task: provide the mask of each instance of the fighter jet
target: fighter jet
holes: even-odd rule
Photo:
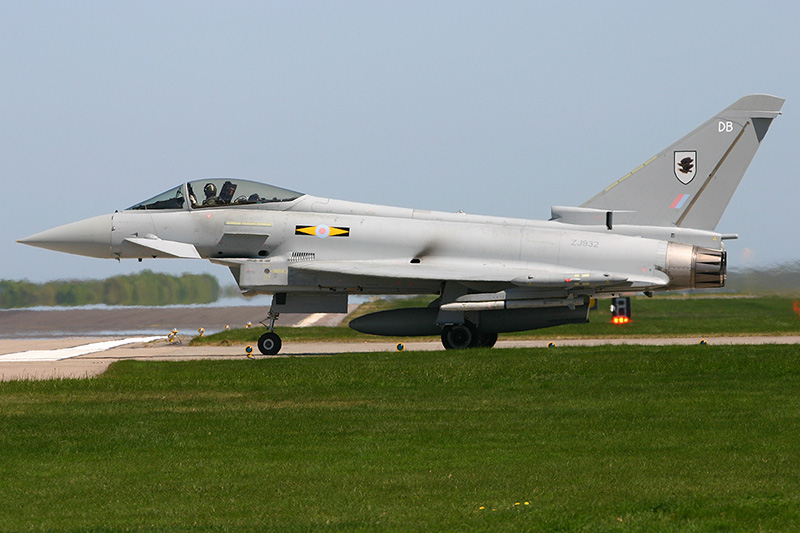
[[[717,223],[785,99],[767,95],[746,95],[579,206],[552,206],[550,219],[541,221],[372,205],[318,197],[274,186],[236,178],[200,179],[184,183],[123,210],[50,229],[17,241],[25,244],[85,256],[118,259],[169,258],[204,259],[229,267],[243,295],[268,294],[274,295],[257,348],[265,355],[276,354],[283,344],[273,328],[280,313],[346,313],[349,295],[425,294],[438,296],[428,307],[381,311],[352,320],[351,327],[363,333],[394,336],[440,335],[445,349],[494,346],[499,334],[588,321],[589,299],[600,295],[723,287],[727,276],[724,241],[738,236],[715,231]]]

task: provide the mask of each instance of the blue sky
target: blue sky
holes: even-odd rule
[[[742,237],[728,243],[730,266],[737,267],[800,260],[800,230],[797,223],[800,186],[794,148],[800,136],[799,4],[786,2],[676,2],[660,5],[630,2],[201,2],[45,2],[0,0],[0,173],[5,192],[0,229],[0,279],[99,278],[142,270],[212,272],[228,282],[226,269],[197,260],[115,261],[69,256],[16,244],[15,239],[64,223],[125,208],[187,180],[215,176],[233,176],[262,181],[320,196],[417,208],[546,219],[551,205],[578,205],[746,93],[770,93],[788,99],[717,228]]]

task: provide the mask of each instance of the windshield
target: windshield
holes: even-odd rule
[[[304,194],[301,193],[257,182],[232,178],[214,178],[193,181],[187,184],[190,206],[194,208],[203,208],[227,205],[236,205],[259,204],[292,201]],[[156,196],[127,208],[131,210],[148,210],[183,209],[185,204],[182,184]]]
[[[182,186],[178,186],[143,202],[137,204],[127,209],[130,210],[142,210],[165,209],[182,209],[184,205],[185,201],[182,190]]]
[[[261,183],[231,178],[217,178],[211,179],[196,180],[187,184],[191,208],[202,208],[226,205],[260,204],[278,202],[286,202],[294,200],[303,195],[301,193]]]

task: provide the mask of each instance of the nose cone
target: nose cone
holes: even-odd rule
[[[85,256],[103,258],[112,258],[111,243],[112,215],[108,214],[87,219],[50,229],[19,240],[17,242],[46,249]]]

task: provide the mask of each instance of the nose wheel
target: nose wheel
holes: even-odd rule
[[[280,350],[282,346],[282,342],[279,336],[271,331],[260,336],[257,343],[259,351],[264,355],[276,355]]]

